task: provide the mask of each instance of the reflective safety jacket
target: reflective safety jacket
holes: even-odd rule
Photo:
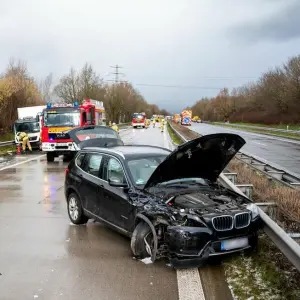
[[[119,129],[117,125],[112,125],[111,128],[117,132],[118,133],[119,133]]]
[[[24,132],[20,132],[18,135],[18,140],[21,141],[26,137],[27,137],[27,134]]]

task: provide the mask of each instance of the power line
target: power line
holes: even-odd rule
[[[218,87],[200,86],[191,86],[177,85],[173,85],[155,84],[137,83],[132,83],[133,85],[138,86],[155,87],[168,88],[172,88],[191,89],[198,89],[215,90],[219,90],[227,87],[228,88],[235,88],[226,86]],[[118,83],[128,83],[129,81],[122,80],[121,82],[119,79]],[[104,82],[110,82],[114,81],[115,83],[115,80],[104,80]]]
[[[192,86],[174,85],[169,85],[155,84],[137,83],[133,85],[140,86],[158,87],[167,88],[174,88],[191,89],[205,89],[218,90],[224,88],[224,86],[222,87],[216,87],[198,86]]]

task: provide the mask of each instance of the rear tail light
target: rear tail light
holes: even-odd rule
[[[65,171],[65,176],[67,176],[69,172],[69,168],[66,168]]]

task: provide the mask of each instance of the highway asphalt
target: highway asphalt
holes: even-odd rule
[[[238,134],[244,138],[246,142],[246,144],[241,150],[246,152],[257,156],[274,163],[285,168],[286,169],[295,173],[300,174],[300,141],[297,141],[274,136],[270,136],[262,134],[254,133],[236,129],[228,128],[216,125],[211,125],[203,123],[192,123],[190,129],[204,135],[208,134],[219,133],[233,133]]]
[[[80,300],[85,299],[94,300],[105,299],[109,300],[120,299],[132,300],[139,299],[178,299],[178,293],[176,271],[166,265],[166,260],[152,264],[145,264],[132,258],[130,246],[130,240],[118,234],[99,223],[89,222],[87,226],[73,226],[69,221],[63,192],[65,163],[60,160],[47,164],[45,156],[38,154],[16,157],[8,163],[0,163],[0,296],[0,300],[37,299],[55,300],[60,299]],[[164,146],[164,140],[158,129],[145,134],[145,130],[136,129],[121,133],[125,142],[149,143]]]
[[[63,192],[65,163],[60,159],[52,163],[47,163],[45,155],[40,154],[14,156],[8,161],[0,161],[0,300],[39,299],[54,300],[61,299],[80,300],[84,299],[95,300],[135,300],[139,299],[174,300],[203,300],[205,295],[206,300],[220,299],[228,300],[233,298],[225,281],[222,268],[209,266],[200,270],[194,269],[177,271],[169,267],[166,261],[159,261],[152,264],[146,264],[131,257],[130,240],[109,229],[100,223],[90,220],[87,225],[77,226],[71,224],[68,218],[66,204]],[[161,133],[159,128],[131,129],[121,131],[121,136],[126,144],[147,144],[170,148],[170,140],[166,132]]]

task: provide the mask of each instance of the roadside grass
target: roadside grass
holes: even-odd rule
[[[233,126],[229,124],[223,125],[234,129],[239,129],[245,131],[256,133],[264,134],[274,136],[283,137],[289,139],[300,140],[300,134],[281,132],[275,132],[265,129],[267,130],[260,129],[262,130],[257,129],[245,128],[246,127]],[[220,126],[220,124],[216,123],[212,123],[212,124]]]
[[[14,140],[14,134],[12,133],[3,133],[1,134],[0,135],[0,142],[2,142]],[[11,151],[13,152],[17,150],[16,149],[15,145],[10,145],[12,146],[8,146],[0,147],[0,155],[4,154]]]
[[[170,136],[173,142],[178,145],[182,143],[181,139],[176,135],[169,124],[168,122],[167,124],[167,129]]]
[[[8,141],[13,140],[14,140],[14,134],[12,133],[4,133],[0,134],[0,142]]]
[[[225,274],[230,288],[236,299],[242,300],[251,299],[259,300],[272,299],[277,300],[281,299],[296,300],[300,298],[299,273],[295,277],[295,272],[283,271],[277,266],[287,263],[282,261],[286,260],[282,253],[278,252],[276,246],[269,240],[265,234],[261,234],[259,241],[259,252],[254,253],[250,256],[240,255],[235,257],[228,261],[224,262]]]
[[[10,146],[0,147],[0,155],[6,154],[8,152],[14,152],[16,151],[16,147],[17,146],[14,145]]]
[[[256,202],[275,202],[280,210],[288,217],[295,221],[300,222],[300,191],[292,189],[288,187],[274,181],[269,180],[265,175],[260,172],[253,169],[251,167],[237,159],[233,159],[228,166],[231,172],[236,172],[238,175],[238,183],[252,183],[254,188],[253,193],[253,200]]]
[[[273,124],[269,125],[257,123],[250,123],[236,122],[238,123],[233,123],[231,124],[240,125],[253,126],[266,127],[278,129],[287,129],[287,125],[289,130],[300,130],[300,124]]]

